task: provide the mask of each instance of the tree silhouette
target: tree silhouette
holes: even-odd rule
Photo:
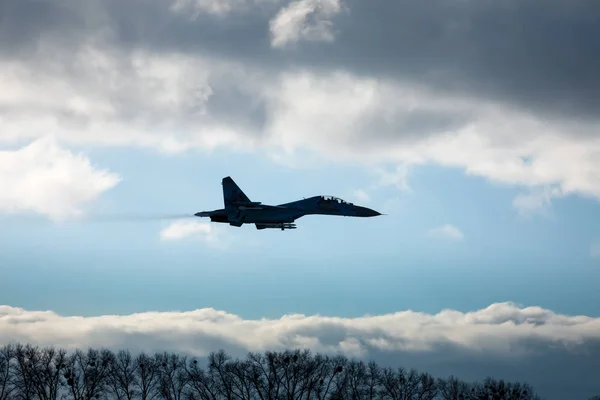
[[[143,400],[153,400],[159,396],[157,388],[159,384],[159,372],[158,368],[159,362],[159,358],[157,355],[153,357],[147,355],[146,353],[142,352],[135,359],[135,365],[136,365],[134,386],[137,388],[137,394],[136,398]]]
[[[439,397],[444,400],[463,400],[471,398],[471,393],[469,389],[469,385],[459,380],[453,376],[449,376],[446,380],[442,379],[438,379],[437,385],[439,392]]]
[[[14,351],[13,346],[8,345],[1,348],[0,351],[0,400],[7,400],[13,398],[12,394],[15,388],[14,383],[14,371],[12,367],[11,363],[13,359]]]
[[[76,350],[70,353],[63,349],[45,348],[17,344],[0,347],[0,400],[90,400],[94,399],[139,400],[374,400],[539,400],[532,387],[524,383],[487,378],[480,382],[468,383],[451,376],[445,379],[402,367],[394,368],[381,368],[377,363],[311,352],[307,350],[288,350],[279,352],[249,353],[245,359],[234,359],[221,349],[208,355],[206,367],[202,367],[196,359],[173,353],[164,352],[151,355],[142,352],[134,356],[127,349],[114,352],[104,349]]]
[[[158,374],[160,394],[163,399],[168,400],[182,400],[185,395],[185,390],[189,380],[189,375],[186,370],[186,364],[187,358],[176,354],[170,354],[165,352],[157,356],[158,366]]]
[[[64,374],[72,400],[85,400],[100,399],[101,395],[106,395],[108,384],[108,378],[114,358],[114,355],[109,351],[104,349],[102,350],[89,349],[87,354],[78,349],[69,357],[67,370]]]
[[[138,393],[136,388],[137,384],[137,376],[136,372],[137,366],[135,360],[129,352],[122,350],[112,357],[109,366],[109,371],[107,375],[106,383],[108,387],[108,390],[113,397],[118,400],[133,400]]]

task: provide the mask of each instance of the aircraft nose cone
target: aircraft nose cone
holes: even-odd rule
[[[381,213],[366,207],[357,207],[357,216],[362,217],[372,217],[381,215]]]

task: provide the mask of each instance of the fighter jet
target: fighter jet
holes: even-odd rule
[[[198,217],[209,217],[211,222],[222,223],[228,223],[232,226],[240,227],[244,224],[255,224],[257,229],[296,229],[295,220],[307,215],[330,215],[360,217],[372,217],[382,215],[377,211],[350,203],[334,196],[315,196],[279,205],[267,205],[260,202],[252,202],[231,177],[228,176],[222,179],[224,208],[211,211],[205,211],[194,213]]]

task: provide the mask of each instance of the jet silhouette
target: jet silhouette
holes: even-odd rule
[[[307,215],[330,215],[360,217],[370,217],[383,215],[376,211],[365,207],[355,205],[333,196],[315,196],[292,202],[278,205],[268,205],[251,201],[230,176],[222,178],[224,208],[211,211],[204,211],[193,214],[198,217],[209,217],[211,222],[222,223],[228,223],[232,226],[240,227],[244,224],[255,224],[257,229],[296,229],[295,220]]]

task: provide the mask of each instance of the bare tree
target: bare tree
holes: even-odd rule
[[[263,355],[251,353],[247,356],[245,366],[248,370],[248,376],[258,398],[262,400],[285,399],[304,399],[323,398],[324,386],[328,383],[326,379],[329,359],[320,355],[313,357],[308,350],[296,351],[286,351],[281,353],[267,352]]]
[[[370,362],[367,366],[363,361],[351,360],[346,362],[343,371],[337,374],[336,390],[332,393],[331,398],[341,398],[353,400],[366,399],[372,400],[376,399],[379,394],[379,383],[381,376],[379,368],[374,362]]]
[[[67,380],[69,391],[74,400],[86,400],[99,399],[102,395],[106,393],[107,378],[109,374],[111,361],[114,356],[109,350],[101,350],[89,349],[87,354],[78,349],[69,357],[67,369],[64,376]]]
[[[226,372],[231,378],[233,385],[233,392],[236,397],[245,400],[257,399],[257,393],[253,383],[253,375],[249,360],[230,360],[226,365]]]
[[[158,389],[160,385],[159,374],[159,363],[160,361],[158,357],[151,357],[142,352],[136,357],[135,362],[137,367],[134,373],[135,379],[133,383],[136,388],[141,400],[152,400],[158,397],[160,393]]]
[[[281,353],[268,352],[266,360],[268,365],[269,377],[269,381],[273,381],[276,397],[290,400],[300,398],[306,393],[308,395],[311,383],[315,376],[320,361],[313,359],[308,351],[286,351]]]
[[[14,385],[14,397],[18,398],[29,399],[34,397],[41,400],[55,400],[59,398],[61,388],[63,384],[61,375],[67,364],[66,350],[47,347],[42,349],[28,345],[25,346],[17,345],[14,350],[14,361],[12,377]]]
[[[185,394],[184,391],[189,381],[189,377],[186,368],[187,357],[183,357],[176,354],[170,354],[165,352],[157,356],[158,366],[158,373],[160,396],[166,400],[179,400],[183,399]]]
[[[299,399],[305,397],[308,399],[313,398],[319,392],[319,388],[325,384],[325,376],[323,375],[327,370],[328,358],[318,355],[314,357],[308,350],[302,352],[296,351],[292,356],[293,365],[296,369],[291,372],[298,376],[298,381],[293,383],[291,395]]]
[[[295,362],[299,363],[301,369],[299,374],[302,378],[298,392],[298,398],[302,398],[304,395],[306,399],[322,398],[323,393],[323,388],[326,383],[326,376],[328,369],[328,358],[318,354],[312,358],[309,352],[304,352]],[[277,360],[277,354],[273,354],[273,359]]]
[[[143,353],[134,358],[129,351],[123,350],[117,352],[89,349],[86,354],[79,349],[67,357],[67,351],[16,344],[0,348],[0,400],[90,400],[94,399],[141,400],[333,400],[530,400],[540,399],[528,384],[487,378],[471,385],[451,376],[447,379],[436,379],[429,374],[401,368],[380,368],[373,360],[368,363],[340,356],[314,355],[307,350],[288,350],[280,352],[249,353],[244,360],[233,359],[222,350],[209,354],[207,368],[199,367],[197,360],[166,352],[151,356]]]
[[[437,396],[439,389],[436,382],[435,378],[431,375],[427,373],[421,373],[419,376],[419,382],[417,390],[416,397],[412,397],[421,400],[434,400]]]
[[[518,383],[505,382],[504,380],[496,380],[487,376],[483,382],[475,384],[473,388],[473,398],[477,400],[539,400],[539,396],[537,396],[529,385]]]
[[[35,371],[38,355],[38,348],[28,345],[24,346],[20,344],[17,344],[14,351],[14,363],[13,382],[15,390],[12,396],[16,399],[30,399],[34,397],[38,388],[36,388],[36,371]]]
[[[213,382],[216,390],[224,399],[231,400],[240,398],[239,392],[235,390],[235,383],[228,367],[231,357],[222,350],[211,353],[208,360],[209,361],[208,372],[210,378]]]
[[[137,394],[136,386],[137,382],[136,370],[138,367],[136,364],[134,359],[129,351],[121,350],[112,358],[110,363],[106,381],[110,392],[117,400],[131,400],[135,398]]]
[[[262,400],[273,400],[279,398],[278,394],[280,382],[279,383],[274,360],[274,353],[267,352],[267,354],[249,353],[247,357],[247,365],[250,370],[251,376],[251,382],[258,396]]]
[[[0,350],[0,400],[7,400],[12,398],[12,394],[15,389],[13,382],[13,373],[12,364],[14,356],[14,347],[11,345],[4,345]]]
[[[416,370],[412,369],[408,371],[402,367],[395,370],[388,368],[382,371],[380,397],[384,399],[400,400],[433,399],[437,393],[435,381],[431,376],[419,374]]]
[[[328,384],[323,394],[323,398],[327,398],[338,400],[345,398],[346,391],[348,383],[348,375],[345,368],[348,362],[347,358],[342,356],[338,356],[328,360],[329,367],[327,375],[329,379],[330,384]]]
[[[470,386],[466,383],[459,380],[453,376],[451,376],[447,379],[438,379],[438,383],[439,393],[442,400],[466,400],[470,398]]]
[[[41,353],[34,368],[34,386],[39,397],[43,400],[55,400],[59,398],[60,392],[63,385],[62,374],[67,364],[67,351],[63,349],[56,350],[50,347],[47,347],[41,350]]]
[[[364,398],[369,400],[373,400],[379,396],[380,388],[381,374],[381,370],[378,364],[373,361],[369,361],[367,368],[367,393]]]
[[[189,381],[188,382],[188,389],[186,393],[186,398],[189,400],[216,400],[220,399],[219,394],[219,390],[213,378],[197,365],[198,363],[196,359],[190,361],[187,371]]]
[[[365,398],[367,383],[367,369],[364,363],[365,362],[353,360],[348,363],[346,371],[348,375],[347,396],[348,400],[359,400]]]

